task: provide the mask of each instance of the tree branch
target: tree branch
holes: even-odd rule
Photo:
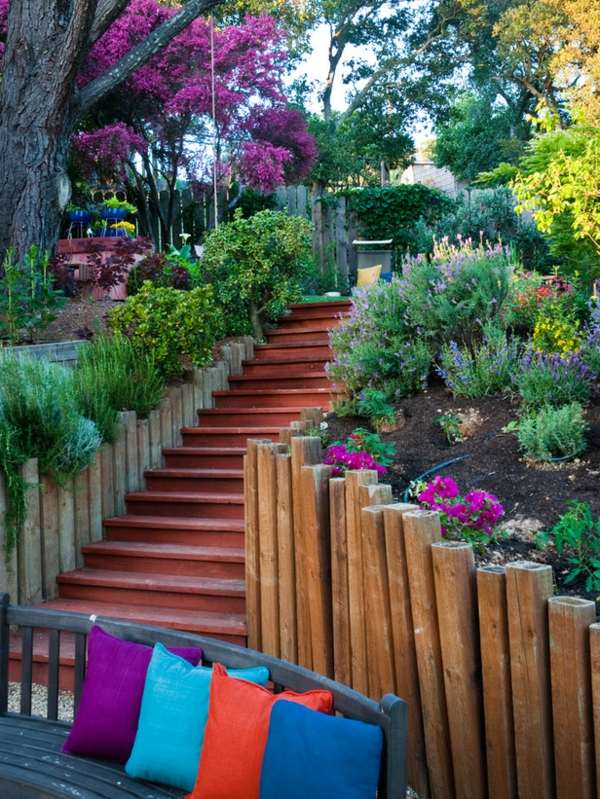
[[[79,108],[80,114],[86,113],[89,109],[147,62],[201,14],[222,2],[222,0],[188,0],[179,12],[151,32],[146,39],[131,50],[119,61],[106,72],[86,85],[79,94]]]
[[[98,0],[97,7],[89,38],[89,47],[91,48],[100,37],[107,31],[110,26],[127,7],[129,0]]]

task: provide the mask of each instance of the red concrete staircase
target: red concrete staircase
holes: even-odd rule
[[[243,362],[243,373],[230,379],[230,390],[214,392],[215,408],[199,411],[199,426],[182,429],[183,446],[164,450],[164,467],[146,472],[146,490],[127,495],[125,515],[105,520],[105,540],[83,547],[84,567],[58,576],[59,598],[46,602],[44,607],[130,620],[215,636],[236,643],[245,644],[243,457],[247,438],[277,439],[279,429],[298,419],[306,407],[329,408],[335,391],[324,369],[330,355],[329,332],[349,310],[348,301],[293,305],[289,312],[267,337],[267,343],[256,347],[254,359]]]

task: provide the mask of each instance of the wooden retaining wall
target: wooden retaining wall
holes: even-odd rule
[[[162,466],[162,449],[181,444],[181,427],[197,425],[197,409],[213,407],[212,391],[228,388],[228,375],[241,373],[243,360],[253,356],[253,343],[249,338],[220,345],[219,359],[211,366],[193,370],[188,381],[168,388],[159,408],[151,411],[147,419],[138,419],[134,410],[120,413],[120,431],[114,444],[103,444],[89,467],[60,486],[47,476],[39,476],[37,460],[30,460],[23,466],[23,476],[28,486],[26,497],[27,514],[19,543],[8,564],[4,556],[6,529],[3,521],[7,506],[5,478],[0,471],[0,590],[6,591],[20,604],[30,604],[56,597],[56,576],[82,565],[81,547],[103,539],[103,519],[124,513],[126,493],[144,489],[144,470]]]
[[[376,472],[363,471],[332,479],[330,467],[322,465],[320,439],[303,436],[298,428],[282,433],[284,445],[249,440],[245,466],[247,524],[246,529],[249,639],[252,646],[332,676],[377,699],[392,691],[409,701],[409,782],[421,797],[436,799],[592,799],[600,797],[600,630],[593,601],[553,595],[552,567],[529,561],[477,569],[471,545],[442,540],[438,515],[411,505],[391,503],[390,486],[378,484]]]

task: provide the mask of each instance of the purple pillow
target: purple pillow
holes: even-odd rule
[[[126,762],[131,753],[136,735],[146,675],[153,651],[152,647],[123,640],[107,633],[96,624],[91,630],[88,637],[88,656],[86,676],[83,684],[80,701],[73,726],[63,748],[66,753]],[[198,648],[172,648],[171,651],[196,666],[202,658],[202,650]]]

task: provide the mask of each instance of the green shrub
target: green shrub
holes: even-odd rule
[[[0,268],[0,338],[6,339],[12,344],[18,343],[22,337],[29,338],[34,332],[44,329],[56,316],[56,312],[66,301],[64,294],[54,288],[54,278],[49,266],[49,257],[47,253],[42,253],[37,246],[32,246],[21,262],[15,260],[14,251],[9,249]]]
[[[517,435],[520,445],[528,456],[536,460],[549,461],[556,459],[573,457],[584,451],[586,447],[586,423],[583,416],[582,406],[576,402],[556,408],[548,406],[544,407],[539,411],[523,416],[517,424]]]
[[[82,349],[74,374],[74,384],[78,405],[83,415],[94,421],[104,441],[113,442],[118,431],[118,411],[134,410],[139,418],[146,418],[149,412],[159,405],[164,389],[164,380],[151,354],[140,353],[129,339],[118,333],[111,337],[99,337],[90,345]]]
[[[189,291],[181,291],[171,288],[158,288],[146,281],[136,296],[130,298],[121,306],[112,311],[109,319],[112,330],[121,333],[130,340],[137,351],[152,358],[165,381],[181,376],[186,360],[199,367],[211,359],[214,342],[222,334],[223,320],[221,311],[215,304],[212,286],[199,287]]]
[[[223,308],[227,335],[252,334],[262,339],[264,323],[278,318],[290,302],[300,299],[302,280],[309,270],[312,258],[311,225],[307,220],[280,212],[264,210],[247,219],[237,212],[232,222],[221,225],[207,235],[202,265],[205,277],[214,287],[216,302]]]
[[[523,402],[527,406],[539,407],[543,405],[558,406],[573,402],[586,403],[592,394],[594,376],[580,354],[567,355],[539,353],[530,350],[523,356],[516,375],[516,386]]]
[[[440,365],[437,370],[455,397],[475,398],[495,394],[503,391],[511,387],[514,371],[518,362],[518,346],[516,342],[509,341],[505,331],[500,328],[487,326],[483,342],[470,348],[465,346],[461,347],[454,341],[442,348],[440,358]]]
[[[600,378],[600,324],[590,327],[587,333],[586,339],[582,355],[585,363],[598,381]]]

